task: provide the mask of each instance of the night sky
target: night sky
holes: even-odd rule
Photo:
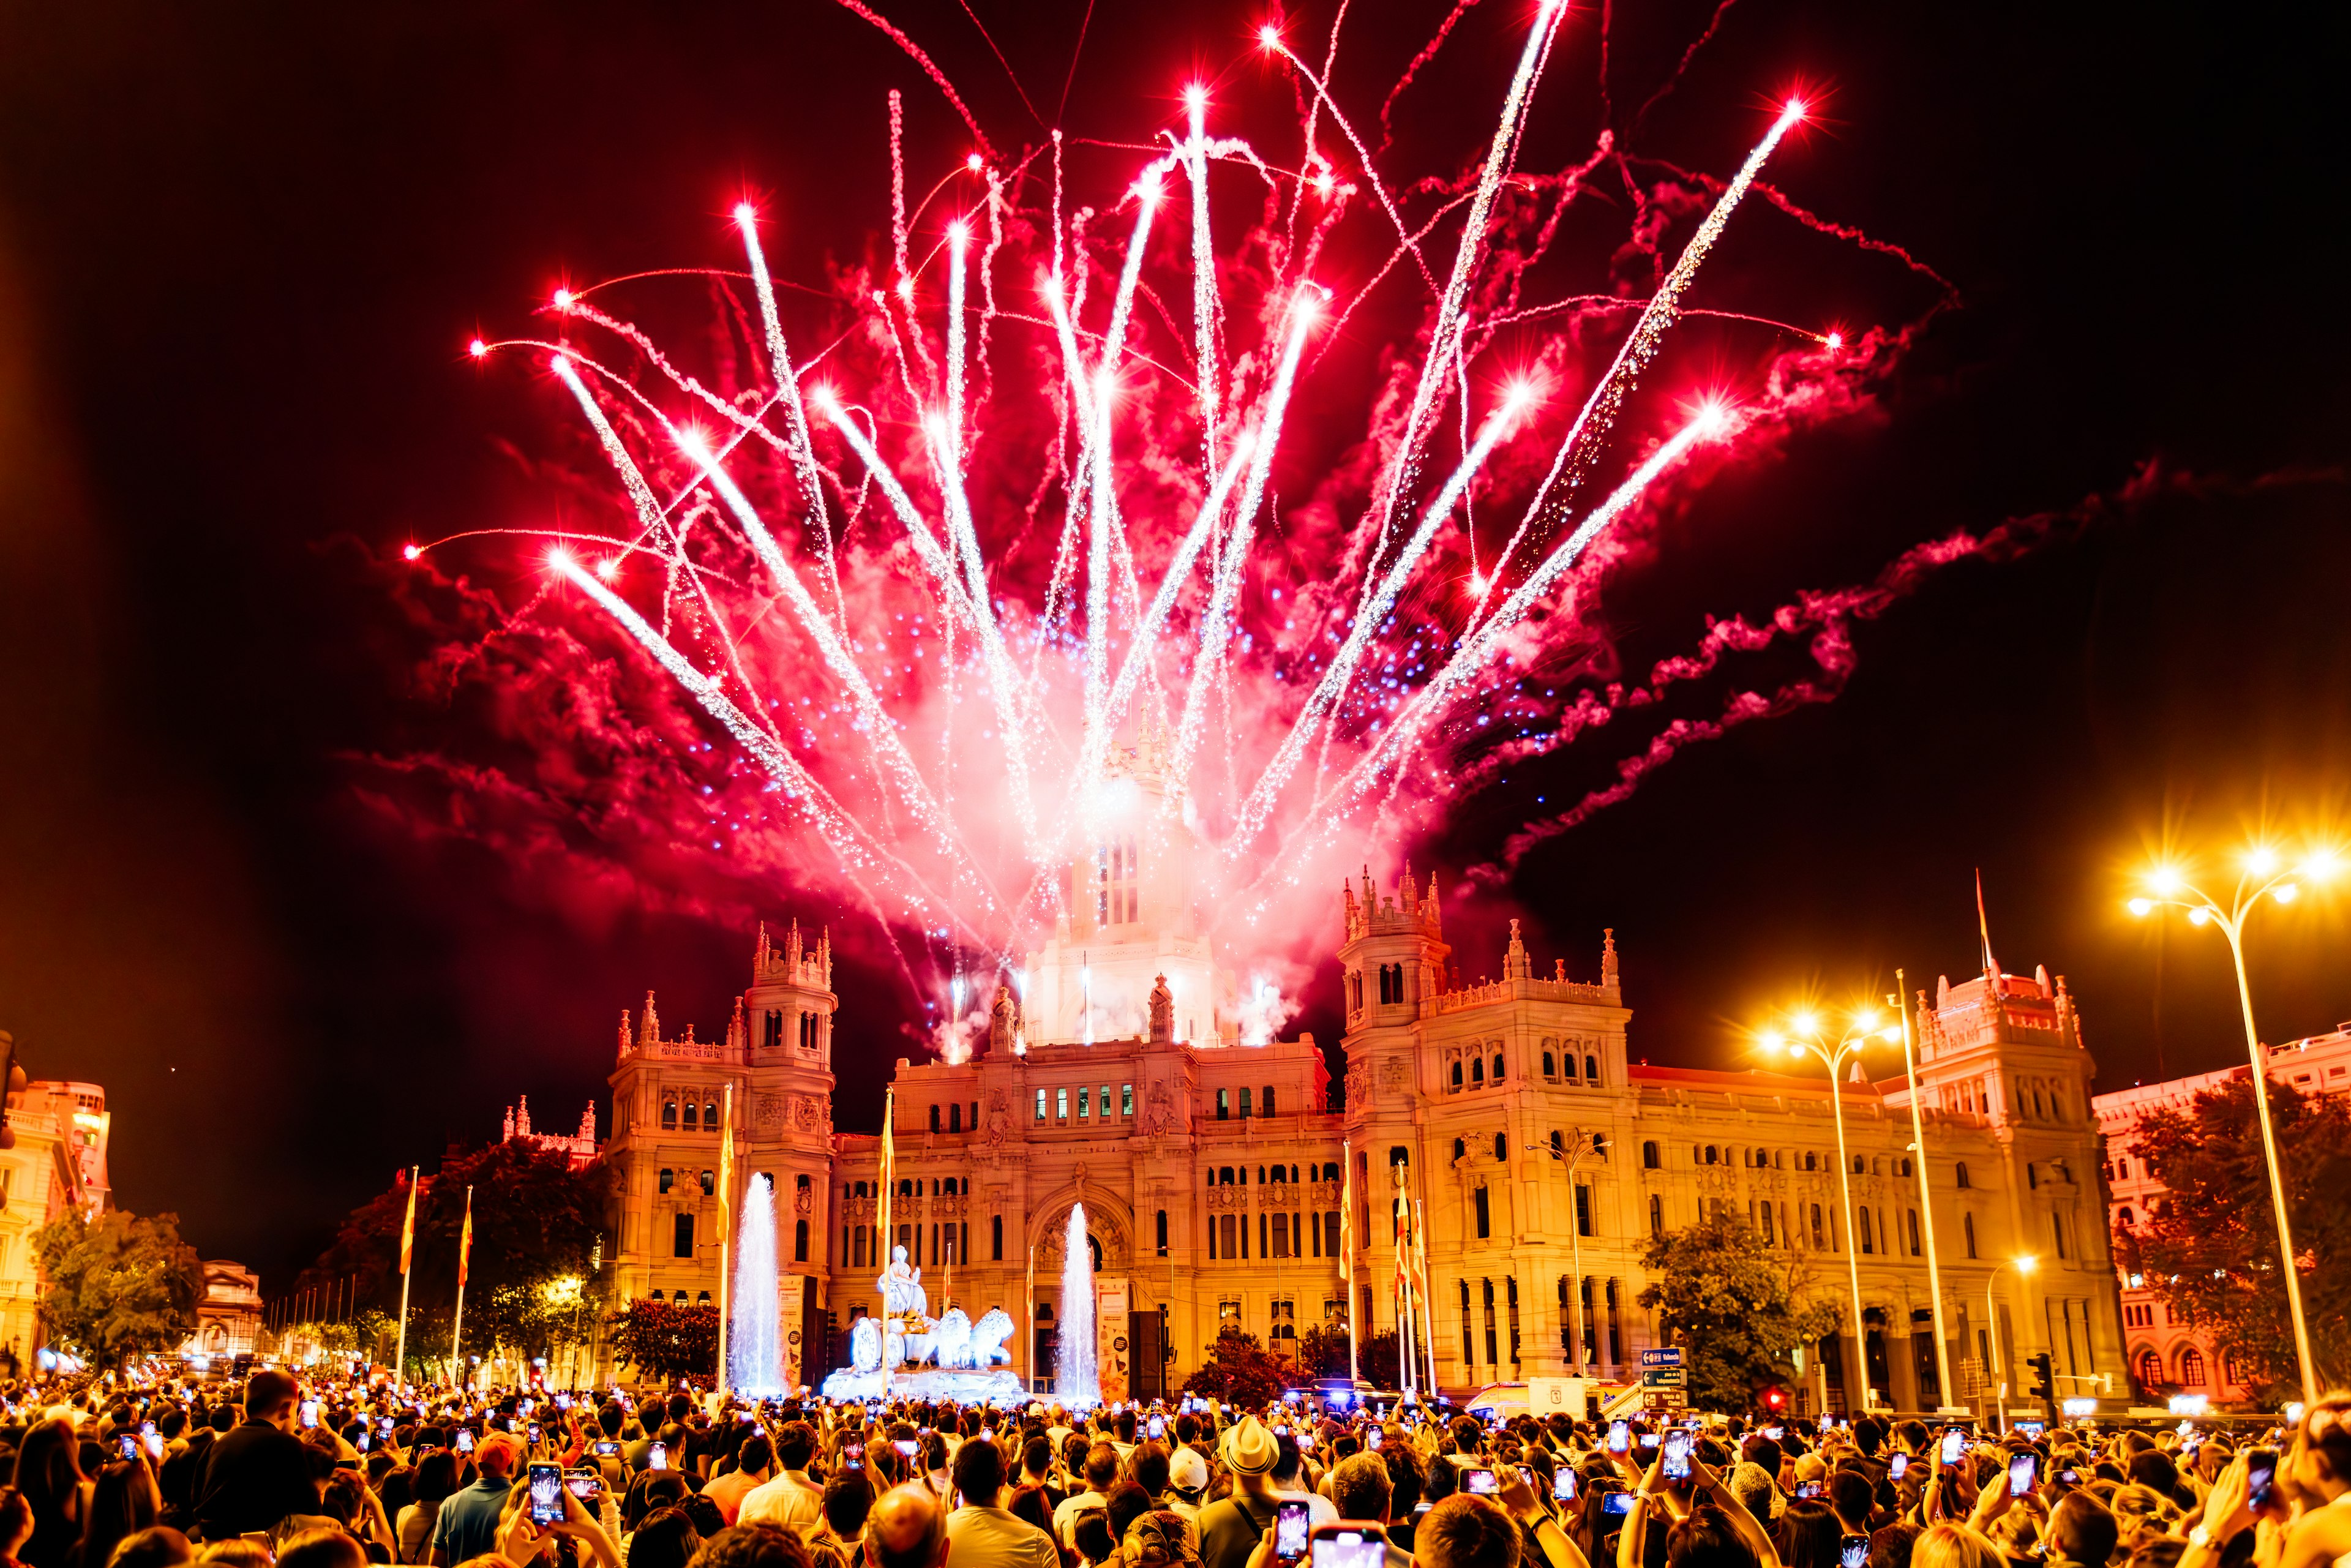
[[[362,758],[453,740],[412,684],[414,646],[392,586],[401,542],[509,518],[546,406],[465,361],[475,329],[513,330],[559,280],[732,261],[724,214],[746,190],[773,204],[778,273],[812,280],[887,219],[885,89],[906,89],[912,144],[943,168],[967,140],[917,71],[872,27],[820,0],[723,5],[136,5],[16,6],[0,27],[0,1015],[30,1072],[106,1086],[119,1203],[176,1212],[204,1253],[262,1266],[272,1290],[394,1168],[495,1134],[502,1107],[527,1092],[543,1126],[569,1130],[610,1066],[616,1014],[658,988],[665,1024],[716,1030],[748,973],[749,931],[608,907],[591,918],[479,847],[416,841],[366,807]],[[1522,913],[1539,964],[1593,977],[1604,925],[1617,928],[1636,1057],[1685,1065],[1744,1066],[1738,1027],[1805,996],[1834,1001],[1976,968],[1975,867],[2003,967],[2067,975],[2105,1088],[2243,1059],[2224,946],[2213,932],[2135,924],[2119,906],[2149,847],[2351,830],[2346,358],[2339,17],[2233,8],[1738,0],[1677,89],[1641,120],[1635,148],[1726,175],[1793,87],[1823,108],[1771,175],[1805,205],[1916,251],[1959,287],[1875,418],[1818,434],[1698,495],[1661,557],[1609,591],[1605,615],[1628,668],[1689,645],[1707,613],[1764,612],[1799,588],[1858,581],[1915,541],[2116,492],[2150,461],[2204,482],[2001,564],[1963,563],[1858,633],[1859,667],[1842,696],[1691,747],[1633,795],[1531,856],[1507,896],[1451,916],[1467,977],[1499,969],[1499,921]],[[1074,135],[1143,140],[1196,69],[1232,99],[1289,100],[1249,47],[1260,6],[1104,6],[1092,19],[1061,122]],[[1484,0],[1405,110],[1407,172],[1451,171],[1480,147],[1524,18],[1520,0]],[[2287,1039],[2351,1019],[2345,891],[2259,917],[2252,975],[2264,1034]],[[1612,779],[1621,744],[1526,767],[1414,854],[1442,872],[1488,857],[1517,823]],[[916,998],[859,963],[843,968],[842,1127],[870,1126]],[[1004,145],[1040,132],[960,5],[902,0],[890,14],[936,54]],[[1607,99],[1619,131],[1707,25],[1711,0],[1616,6]],[[1558,168],[1600,125],[1597,9],[1578,5],[1536,106],[1529,162]],[[971,0],[1045,119],[1063,95],[1083,0]],[[1346,18],[1338,92],[1366,114],[1446,6],[1358,0]],[[840,910],[778,887],[771,904],[869,947]],[[1330,980],[1298,1025],[1336,1038]],[[1293,13],[1291,37],[1322,40],[1331,10]],[[524,570],[493,552],[472,562],[488,579]]]

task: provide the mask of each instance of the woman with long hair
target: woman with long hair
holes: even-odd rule
[[[1804,1499],[1790,1502],[1775,1525],[1775,1542],[1785,1568],[1838,1568],[1844,1529],[1832,1509],[1817,1500]]]
[[[16,1474],[16,1487],[32,1511],[34,1531],[18,1555],[27,1568],[67,1568],[82,1537],[92,1488],[78,1464],[78,1444],[71,1424],[60,1416],[38,1422],[26,1437],[18,1451]]]
[[[110,1463],[100,1471],[93,1490],[83,1534],[75,1561],[78,1568],[107,1568],[119,1542],[155,1525],[161,1507],[160,1493],[152,1470],[143,1457]]]

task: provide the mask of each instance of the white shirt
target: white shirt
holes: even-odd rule
[[[1060,1557],[1051,1539],[1033,1524],[999,1507],[979,1507],[967,1504],[948,1514],[946,1529],[950,1547],[947,1568],[1060,1568]]]
[[[737,1511],[737,1524],[767,1522],[790,1526],[806,1535],[821,1521],[821,1493],[804,1472],[785,1471],[745,1494]]]
[[[1089,1490],[1081,1493],[1074,1493],[1065,1498],[1052,1514],[1053,1535],[1071,1550],[1075,1550],[1073,1535],[1076,1516],[1088,1509],[1106,1509],[1108,1500],[1105,1494]]]

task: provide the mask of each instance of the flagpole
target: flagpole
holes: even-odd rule
[[[894,1083],[885,1089],[885,1107],[880,1150],[881,1194],[880,1213],[883,1253],[882,1391],[885,1400],[892,1380],[892,1360],[888,1345],[891,1318],[890,1284],[894,1266],[893,1217],[893,1197],[894,1189]]]
[[[1360,1383],[1357,1349],[1363,1329],[1357,1322],[1358,1311],[1353,1268],[1353,1257],[1352,1228],[1352,1177],[1353,1166],[1351,1140],[1343,1140],[1343,1189],[1340,1222],[1341,1273],[1346,1295],[1349,1338],[1349,1368],[1351,1394]]]
[[[452,1384],[461,1389],[464,1385],[464,1365],[460,1350],[462,1328],[462,1312],[470,1243],[470,1204],[473,1188],[469,1184],[466,1192],[461,1240],[455,1315],[453,1319]]]
[[[1434,1339],[1432,1293],[1428,1285],[1426,1243],[1426,1218],[1425,1200],[1416,1197],[1413,1200],[1416,1215],[1415,1236],[1415,1279],[1421,1305],[1422,1322],[1421,1350],[1426,1364],[1428,1397],[1433,1398],[1438,1388]]]
[[[395,1385],[404,1383],[404,1358],[405,1338],[408,1322],[414,1223],[420,1167],[413,1166],[402,1249],[402,1289],[394,1373]]]
[[[718,1312],[717,1326],[716,1392],[723,1399],[728,1389],[728,1332],[731,1301],[729,1259],[734,1211],[732,1156],[733,1117],[732,1111],[733,1082],[729,1081],[723,1089],[722,1137],[718,1192],[720,1217]]]

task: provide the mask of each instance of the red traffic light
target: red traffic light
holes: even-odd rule
[[[1784,1412],[1788,1406],[1788,1396],[1784,1388],[1777,1385],[1771,1385],[1760,1389],[1757,1396],[1758,1403],[1766,1410],[1776,1414]]]

